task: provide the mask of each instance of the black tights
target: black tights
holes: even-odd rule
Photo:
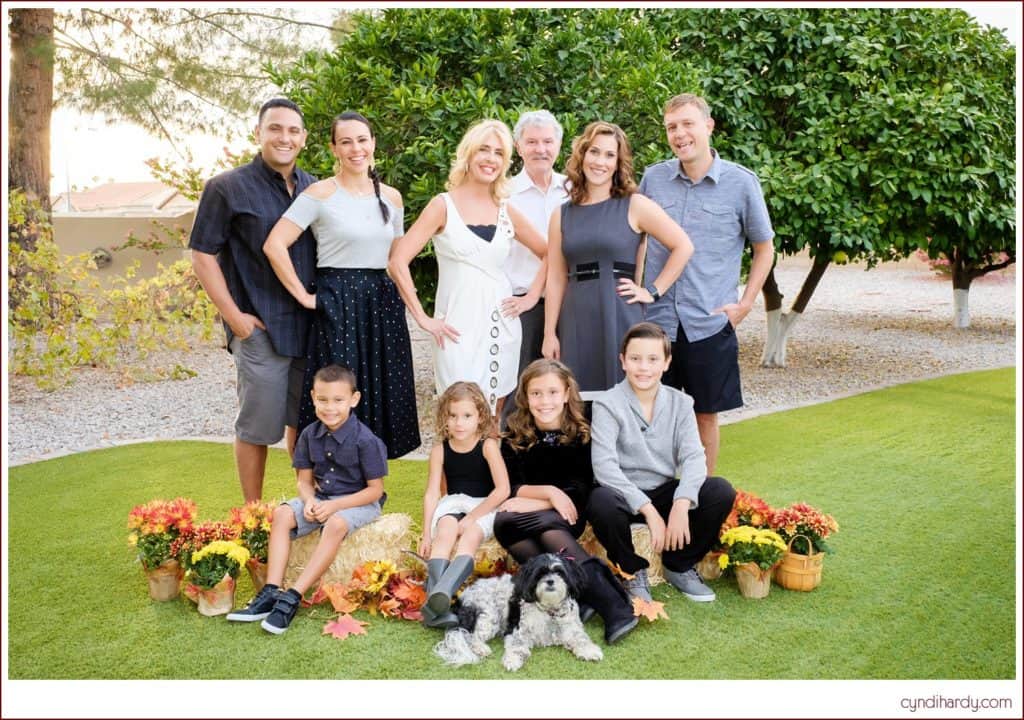
[[[518,563],[522,564],[539,554],[546,553],[562,553],[574,559],[578,562],[582,562],[591,556],[578,543],[576,537],[583,528],[583,521],[578,522],[575,526],[571,526],[553,509],[524,513],[499,512],[495,518],[494,531],[496,537]],[[578,531],[575,535],[572,530]]]

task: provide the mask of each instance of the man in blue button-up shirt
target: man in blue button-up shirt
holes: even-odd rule
[[[239,411],[235,424],[235,459],[245,502],[261,498],[268,446],[280,442],[288,425],[288,448],[293,449],[311,313],[300,306],[278,280],[262,248],[271,229],[297,196],[316,179],[296,167],[296,158],[307,140],[302,113],[293,102],[278,97],[262,105],[255,134],[260,150],[252,162],[216,176],[206,184],[196,214],[189,244],[195,273],[223,319],[229,349],[236,362]],[[315,274],[316,246],[308,230],[288,249],[297,273],[310,292]]]
[[[660,325],[673,341],[671,366],[663,381],[692,395],[700,437],[704,446],[709,476],[713,474],[719,449],[718,413],[742,406],[735,327],[747,316],[770,270],[773,259],[773,231],[758,178],[749,169],[722,159],[709,145],[714,123],[705,99],[687,93],[668,100],[664,112],[664,127],[675,158],[647,167],[638,190],[656,201],[689,235],[695,251],[681,276],[662,298],[647,307],[647,319]],[[669,254],[663,245],[651,241],[645,271],[649,280],[660,273]],[[752,244],[753,258],[744,294],[737,300],[742,251],[746,241]]]

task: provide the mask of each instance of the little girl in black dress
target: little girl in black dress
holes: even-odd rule
[[[475,553],[482,542],[492,536],[496,508],[509,494],[508,478],[497,441],[490,436],[493,420],[487,400],[476,383],[456,382],[443,393],[438,402],[436,435],[444,441],[434,446],[430,454],[427,487],[424,497],[423,531],[419,548],[420,554],[428,557],[427,600],[420,610],[427,627],[451,627],[458,623],[450,608],[451,598],[473,570]],[[454,548],[454,558],[448,561]]]
[[[556,360],[541,359],[533,362],[523,371],[515,395],[515,408],[510,415],[501,450],[510,479],[511,496],[500,508],[494,520],[494,536],[520,564],[541,553],[561,553],[580,564],[587,578],[583,603],[597,611],[605,621],[605,642],[613,643],[631,631],[637,624],[627,593],[602,561],[589,555],[577,542],[586,525],[585,508],[594,483],[590,457],[590,428],[583,414],[583,405],[575,379],[567,366]]]

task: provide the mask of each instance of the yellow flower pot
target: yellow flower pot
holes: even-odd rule
[[[205,616],[214,616],[227,614],[231,611],[234,603],[235,580],[228,575],[211,589],[200,589],[198,593],[198,611]]]
[[[761,599],[769,594],[771,582],[772,570],[762,570],[755,562],[739,564],[735,566],[736,575],[740,591],[744,598]]]

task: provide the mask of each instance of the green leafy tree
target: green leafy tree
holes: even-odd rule
[[[391,9],[378,14],[356,16],[351,33],[331,53],[309,53],[295,66],[273,74],[274,81],[304,109],[310,133],[304,164],[321,177],[333,172],[328,133],[333,116],[346,109],[360,110],[372,120],[377,136],[376,160],[384,178],[404,193],[407,218],[414,219],[433,195],[442,190],[458,141],[472,123],[488,116],[513,124],[521,111],[546,107],[564,125],[563,160],[570,140],[589,122],[600,118],[622,125],[633,145],[637,169],[666,155],[660,122],[653,121],[668,95],[697,87],[697,77],[686,61],[673,55],[658,28],[645,22],[643,13],[635,10],[539,9]],[[412,268],[421,298],[432,302],[437,270],[429,247]]]
[[[879,262],[904,257],[933,237],[930,251],[968,259],[981,271],[993,253],[1012,247],[1014,233],[1013,50],[999,32],[983,29],[963,11],[947,9],[789,9],[656,11],[648,19],[674,35],[673,48],[698,63],[716,123],[715,145],[726,156],[755,170],[762,180],[777,234],[776,247],[787,255],[807,249],[813,264],[790,310],[782,313],[782,295],[772,273],[764,287],[769,330],[761,363],[768,366],[785,365],[786,337],[806,307],[829,263],[862,260],[872,267]]]

